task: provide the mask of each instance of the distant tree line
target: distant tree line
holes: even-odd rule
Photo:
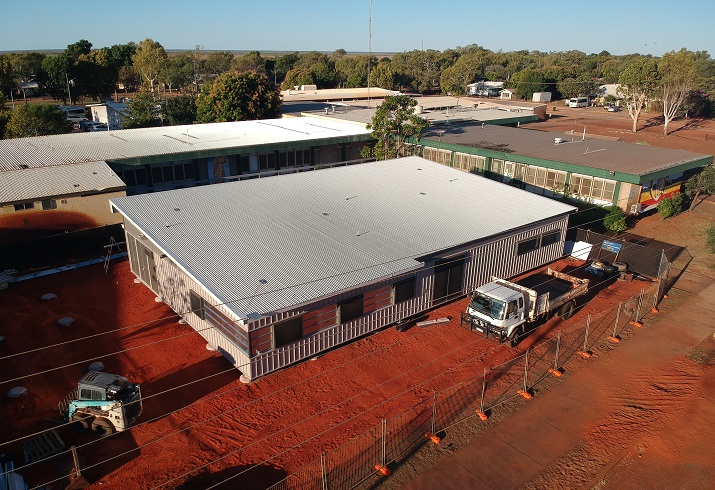
[[[342,48],[331,53],[311,52],[266,56],[255,50],[238,56],[228,51],[205,52],[200,49],[169,54],[157,41],[146,39],[138,43],[132,42],[96,49],[86,40],[77,41],[58,54],[28,52],[0,55],[0,102],[6,101],[12,93],[25,98],[22,82],[37,82],[39,92],[65,104],[99,99],[123,92],[142,92],[135,99],[128,123],[130,127],[215,121],[231,118],[259,118],[277,114],[275,90],[310,84],[322,89],[372,86],[415,93],[465,95],[468,84],[482,80],[501,81],[521,99],[529,99],[533,92],[550,91],[555,99],[589,95],[601,84],[620,83],[623,99],[636,131],[639,116],[648,103],[663,111],[666,135],[668,122],[678,116],[707,117],[715,116],[715,62],[706,51],[682,51],[666,53],[663,57],[635,54],[617,56],[605,51],[589,54],[578,51],[549,52],[529,51],[495,52],[474,44],[445,50],[414,50],[380,58],[364,54],[350,55]],[[258,98],[241,108],[211,110],[211,102],[217,107],[217,96],[225,97],[234,88],[249,99],[259,93]],[[180,93],[183,99],[171,103],[174,93]],[[217,79],[222,88],[212,86]]]

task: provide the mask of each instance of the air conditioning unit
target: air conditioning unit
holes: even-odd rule
[[[643,205],[640,203],[635,203],[637,204],[632,204],[630,208],[630,213],[633,214],[638,214],[642,212]]]

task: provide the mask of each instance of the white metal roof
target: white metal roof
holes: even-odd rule
[[[67,165],[60,167],[44,167],[0,172],[0,203],[7,203],[47,198],[72,194],[120,189],[126,188],[125,184],[104,161],[79,164]]]
[[[440,165],[418,157],[403,158],[273,177],[112,199],[112,205],[165,253],[223,302],[229,303],[240,317],[280,310],[402,272],[421,267],[416,257],[489,237],[572,211],[573,207],[478,176]]]
[[[127,159],[226,149],[257,145],[274,145],[293,142],[317,140],[342,136],[366,136],[371,133],[363,126],[337,121],[328,121],[309,118],[276,119],[136,129],[100,132],[80,133],[0,140],[0,172],[25,168],[102,161],[119,161]]]

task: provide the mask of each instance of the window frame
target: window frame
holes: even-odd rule
[[[393,284],[392,291],[392,304],[399,304],[408,301],[417,297],[417,281],[415,276],[402,280]],[[404,292],[401,288],[407,289],[411,282],[411,292],[409,296],[403,297]]]
[[[271,330],[272,337],[271,339],[273,349],[278,348],[295,342],[303,338],[303,315],[299,315],[273,324]],[[283,327],[285,331],[280,333],[277,331]],[[287,326],[291,327],[291,329],[284,328]],[[297,331],[299,328],[299,336]]]
[[[535,236],[537,237],[532,237],[524,240],[518,241],[516,249],[516,256],[522,256],[539,249],[540,247],[540,236]],[[534,246],[527,249],[524,248],[531,242],[534,242]]]
[[[343,324],[364,316],[364,294],[359,294],[339,302],[337,305],[337,316],[338,324]],[[353,316],[347,315],[350,317],[346,319],[344,318],[343,307],[350,305],[355,305],[356,309],[355,312],[349,311]],[[358,301],[360,303],[359,308],[359,314],[355,314],[358,312],[357,305]]]

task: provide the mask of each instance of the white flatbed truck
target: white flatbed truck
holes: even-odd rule
[[[544,272],[537,272],[514,282],[494,277],[491,281],[479,287],[474,291],[469,305],[461,317],[462,326],[482,332],[488,337],[493,336],[501,342],[508,340],[512,347],[516,345],[520,336],[525,333],[527,324],[549,316],[553,312],[557,312],[558,316],[564,319],[571,318],[575,308],[575,299],[588,291],[589,280],[578,278],[549,268]]]

